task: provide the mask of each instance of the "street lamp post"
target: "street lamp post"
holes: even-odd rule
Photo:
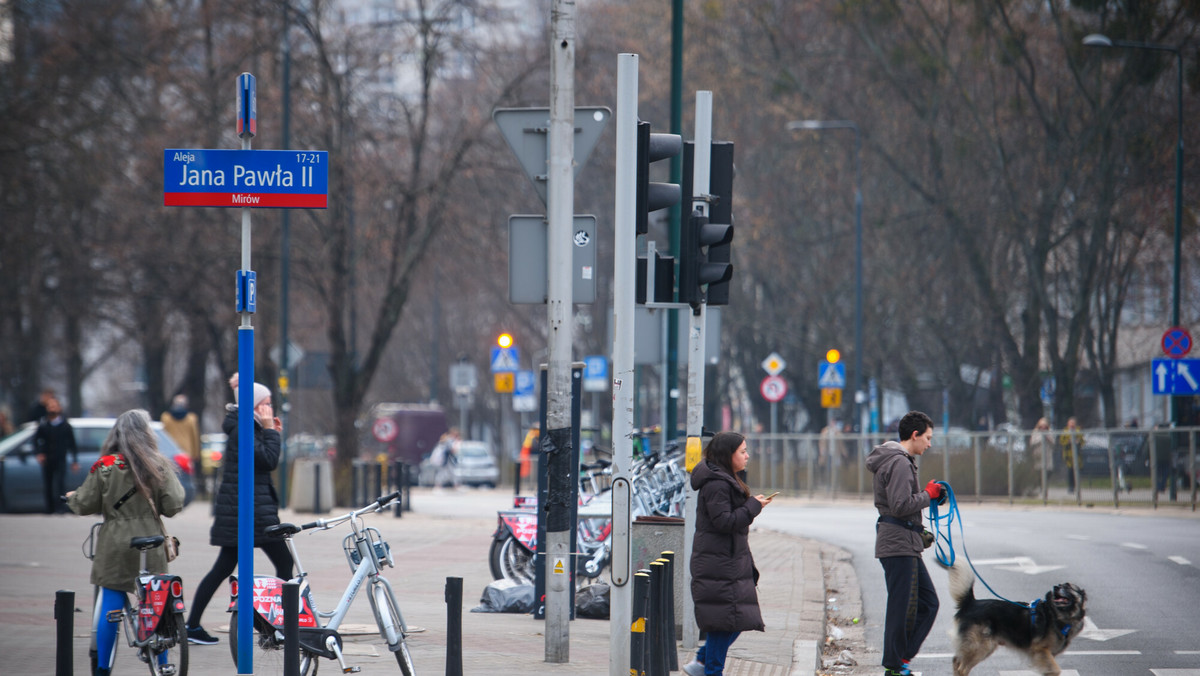
[[[1171,46],[1133,41],[1115,40],[1101,34],[1089,34],[1083,40],[1084,46],[1103,48],[1123,48],[1173,52],[1177,61],[1177,131],[1175,193],[1174,248],[1171,327],[1180,326],[1181,278],[1181,231],[1182,209],[1183,157],[1183,66],[1181,46]],[[1176,423],[1176,398],[1172,395],[1170,408],[1171,424]]]
[[[855,264],[854,359],[854,397],[856,422],[862,423],[860,410],[863,376],[862,360],[863,346],[863,284],[862,223],[861,162],[861,153],[862,143],[861,130],[855,122],[846,120],[801,120],[789,122],[786,126],[788,131],[806,130],[851,129],[855,135]],[[866,432],[866,428],[859,431]]]

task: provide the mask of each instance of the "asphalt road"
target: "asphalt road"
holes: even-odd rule
[[[1023,603],[1042,597],[1056,583],[1071,581],[1088,591],[1088,620],[1085,630],[1058,660],[1065,674],[1120,676],[1200,676],[1200,518],[1192,511],[1030,508],[963,503],[959,507],[963,518],[952,527],[952,543],[959,563],[968,553],[980,576],[1000,595]],[[766,509],[757,522],[762,526],[836,545],[850,551],[861,588],[867,642],[875,647],[881,644],[885,591],[881,569],[873,556],[875,510],[869,503],[845,501]],[[950,674],[952,610],[947,592],[947,577],[930,549],[925,558],[943,603],[937,622],[913,666],[925,675]],[[1033,674],[1021,654],[1003,648],[972,672],[981,676]],[[988,599],[992,595],[977,580],[976,597]]]

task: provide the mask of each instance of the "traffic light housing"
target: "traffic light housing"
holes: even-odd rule
[[[682,223],[680,246],[679,301],[696,306],[701,303],[712,305],[723,305],[728,303],[728,285],[732,276],[731,247],[733,236],[732,216],[733,142],[713,142],[711,146],[710,185],[709,193],[713,200],[709,206],[709,217],[703,217],[696,210]],[[684,149],[682,197],[686,208],[690,211],[693,195],[694,143],[688,142]]]
[[[675,268],[674,257],[663,255],[655,250],[654,279],[654,298],[650,301],[660,303],[669,303],[673,301],[674,295]],[[637,256],[635,301],[638,305],[647,303],[647,256]]]
[[[649,213],[679,204],[681,199],[681,186],[670,183],[650,182],[650,164],[679,155],[682,149],[682,139],[678,134],[651,133],[651,125],[647,122],[638,121],[637,126],[637,137],[636,228],[636,235],[648,234]]]

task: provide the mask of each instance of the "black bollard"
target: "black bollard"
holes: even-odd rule
[[[295,582],[284,582],[282,590],[282,602],[284,617],[284,641],[283,670],[284,676],[298,676],[300,671],[300,651],[298,633],[299,607],[299,584]]]
[[[403,463],[398,460],[394,460],[390,469],[391,479],[391,484],[396,490],[400,492],[400,497],[394,502],[393,509],[395,518],[402,518],[403,512],[404,497],[408,491],[405,485],[403,471]]]
[[[664,551],[660,560],[665,561],[664,608],[664,638],[666,645],[670,647],[667,652],[668,656],[668,669],[673,672],[679,670],[678,651],[674,649],[676,638],[676,623],[674,610],[675,602],[675,594],[674,551]]]
[[[446,676],[463,676],[462,647],[462,599],[463,579],[459,577],[446,577],[445,597],[447,606],[446,670]]]
[[[363,504],[359,501],[361,486],[362,461],[356,460],[352,462],[352,471],[351,476],[352,482],[351,499],[351,503],[355,505]]]
[[[57,628],[56,653],[56,676],[73,676],[73,642],[74,606],[75,592],[68,590],[58,590],[55,595],[54,616]]]
[[[654,561],[649,564],[650,572],[650,588],[648,616],[647,637],[650,647],[649,656],[650,660],[647,671],[648,676],[667,676],[666,664],[667,660],[662,639],[663,634],[662,629],[663,618],[662,613],[662,591],[664,584],[663,574],[665,567],[661,561]]]
[[[646,607],[651,575],[646,571],[640,569],[633,577],[632,612],[630,651],[630,676],[646,676],[645,662],[646,640],[645,635],[646,617]]]
[[[323,513],[321,505],[321,494],[320,490],[321,484],[321,463],[318,462],[313,464],[314,472],[314,499],[313,513],[318,514]]]

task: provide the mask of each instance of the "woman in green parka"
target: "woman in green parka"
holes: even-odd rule
[[[139,571],[140,553],[129,546],[131,538],[162,534],[156,514],[170,517],[182,510],[185,492],[168,459],[159,451],[147,410],[135,409],[123,413],[117,420],[101,448],[101,457],[95,462],[83,484],[78,489],[67,494],[67,505],[79,515],[102,514],[104,520],[97,537],[90,582],[99,588],[92,620],[97,653],[97,676],[111,675],[119,624],[105,621],[109,612],[124,607],[128,602],[126,594],[136,592],[135,579]],[[147,568],[150,573],[159,574],[168,572],[164,549],[160,547],[147,551]],[[165,651],[159,658],[165,664],[169,657]]]

